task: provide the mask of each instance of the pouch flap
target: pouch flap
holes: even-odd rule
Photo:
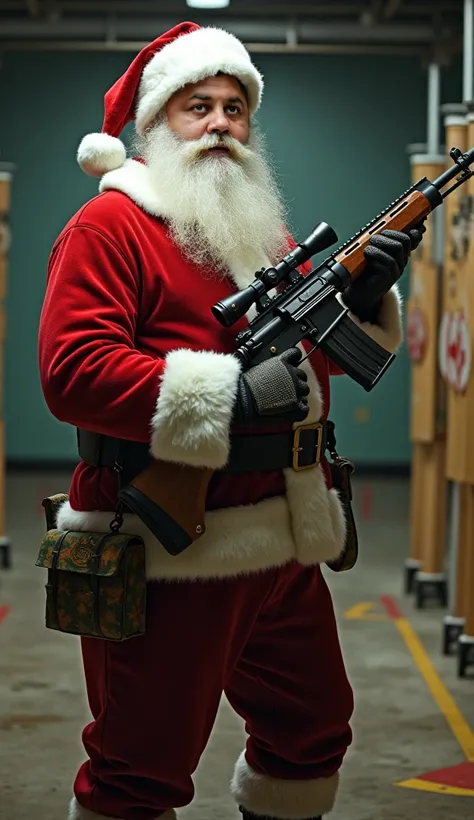
[[[44,535],[36,563],[37,567],[52,568],[54,559],[54,551],[59,547],[59,555],[55,566],[58,570],[89,574],[93,573],[103,577],[115,575],[119,569],[124,550],[128,547],[144,545],[143,539],[133,535],[117,533],[99,533],[66,531],[51,529]],[[101,554],[97,561],[93,556],[97,553]]]
[[[62,504],[68,500],[68,495],[64,493],[59,493],[46,498],[42,500],[42,505],[45,510],[46,522],[46,526],[47,530],[54,529],[56,526],[57,513]]]

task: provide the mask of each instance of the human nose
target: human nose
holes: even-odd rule
[[[212,111],[208,121],[208,125],[207,129],[208,133],[229,133],[229,122],[225,112],[223,108],[217,108]]]

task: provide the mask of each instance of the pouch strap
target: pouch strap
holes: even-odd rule
[[[110,531],[109,533],[105,533],[99,541],[93,554],[91,557],[92,565],[90,576],[90,580],[92,591],[93,601],[94,623],[97,634],[104,637],[100,624],[99,609],[99,582],[98,573],[103,547],[105,542],[112,534]]]
[[[64,531],[55,544],[52,554],[51,566],[48,570],[48,584],[51,588],[51,592],[53,605],[53,612],[57,627],[58,625],[58,596],[57,567],[61,549],[64,541],[69,532],[70,531]]]

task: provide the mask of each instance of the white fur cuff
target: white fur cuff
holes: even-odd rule
[[[69,816],[68,820],[118,820],[118,818],[114,818],[96,813],[82,807],[75,798],[72,798],[69,809]],[[170,810],[156,819],[158,820],[178,820],[174,810]]]
[[[151,454],[158,459],[214,469],[222,468],[228,460],[230,442],[230,427],[240,373],[240,364],[234,356],[207,351],[196,351],[180,349],[170,353],[167,357],[155,413],[152,420]]]
[[[251,769],[242,753],[237,762],[231,785],[231,792],[236,801],[250,812],[260,815],[288,820],[301,820],[330,812],[334,806],[339,780],[338,773],[331,777],[308,780],[286,780],[276,779],[258,773]]]
[[[348,315],[362,330],[382,347],[391,353],[396,353],[400,346],[403,340],[402,316],[401,297],[396,284],[392,288],[383,298],[378,318],[377,324],[373,324],[369,322],[361,322],[361,320],[349,311]],[[344,304],[342,297],[339,300]]]

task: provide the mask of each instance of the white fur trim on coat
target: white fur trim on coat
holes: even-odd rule
[[[337,491],[333,489],[328,490],[321,465],[312,469],[295,474],[291,468],[285,469],[286,495],[261,501],[256,504],[219,509],[205,512],[205,533],[178,556],[172,556],[167,552],[138,517],[128,513],[124,515],[123,533],[140,535],[145,542],[148,579],[192,580],[231,577],[261,571],[295,561],[305,565],[313,565],[336,559],[342,551],[345,537],[345,522]],[[68,500],[60,507],[57,519],[57,528],[78,531],[107,532],[114,511],[98,511],[82,512],[73,510]],[[310,364],[307,360],[301,366],[306,372],[310,389],[308,423],[316,422],[321,416],[321,399],[318,384]]]
[[[99,184],[99,191],[113,190],[120,191],[125,194],[143,210],[153,216],[164,218],[169,216],[152,177],[150,170],[145,164],[136,160],[128,158],[121,167],[104,174]]]
[[[82,807],[77,801],[75,797],[73,797],[70,803],[68,820],[118,820],[118,818],[114,818],[100,814],[98,814]],[[158,820],[178,820],[174,810],[170,810],[160,816]]]
[[[252,813],[266,817],[279,818],[286,820],[302,820],[329,813],[334,806],[339,782],[338,774],[325,778],[306,780],[286,780],[273,778],[256,772],[247,764],[244,751],[237,761],[231,783],[231,792],[236,802]]]
[[[142,537],[145,542],[147,579],[152,580],[198,580],[234,577],[267,570],[295,561],[307,565],[313,565],[337,558],[342,550],[343,541],[336,542],[333,529],[321,527],[317,519],[307,518],[308,528],[303,542],[299,544],[296,537],[304,530],[303,523],[294,527],[295,518],[285,497],[281,496],[264,500],[252,505],[226,508],[205,512],[205,533],[178,556],[171,556],[136,515],[125,513],[121,532]],[[57,518],[57,528],[63,530],[97,532],[107,532],[114,515],[113,511],[74,511],[67,500],[60,507]],[[311,498],[321,493],[322,485],[315,481],[316,469],[300,474],[305,476],[304,494],[307,500],[305,511],[311,511]],[[323,488],[328,505],[337,509],[339,504],[336,491]]]
[[[259,107],[263,90],[263,77],[253,64],[245,47],[235,36],[226,31],[210,27],[204,27],[178,37],[155,54],[144,68],[139,87],[138,102],[135,119],[137,133],[142,135],[168,100],[179,90],[188,84],[199,82],[220,72],[236,77],[247,89],[250,113],[253,114]]]
[[[348,315],[362,330],[382,347],[391,353],[396,353],[402,344],[403,338],[402,315],[402,301],[397,285],[394,285],[388,293],[383,298],[376,325],[369,322],[361,322],[361,320],[349,311]],[[341,294],[336,294],[339,301],[344,304]]]
[[[230,446],[230,427],[241,367],[235,356],[208,351],[198,351],[178,349],[167,355],[155,412],[152,421],[151,452],[156,459],[216,469],[223,467],[227,462]]]
[[[126,150],[124,144],[117,138],[104,133],[89,133],[82,139],[77,152],[77,161],[82,170],[89,175],[96,177],[100,177],[106,173],[120,168],[126,162]]]
[[[140,536],[144,539],[146,551],[146,570],[148,579],[182,580],[217,579],[262,571],[271,567],[282,566],[295,558],[295,549],[288,507],[283,496],[262,501],[257,504],[214,510],[205,514],[205,533],[180,554],[174,557],[167,552],[138,517],[132,514],[125,514],[121,532]],[[73,511],[68,501],[58,511],[57,526],[60,530],[107,532],[114,513],[101,511],[81,512]]]

